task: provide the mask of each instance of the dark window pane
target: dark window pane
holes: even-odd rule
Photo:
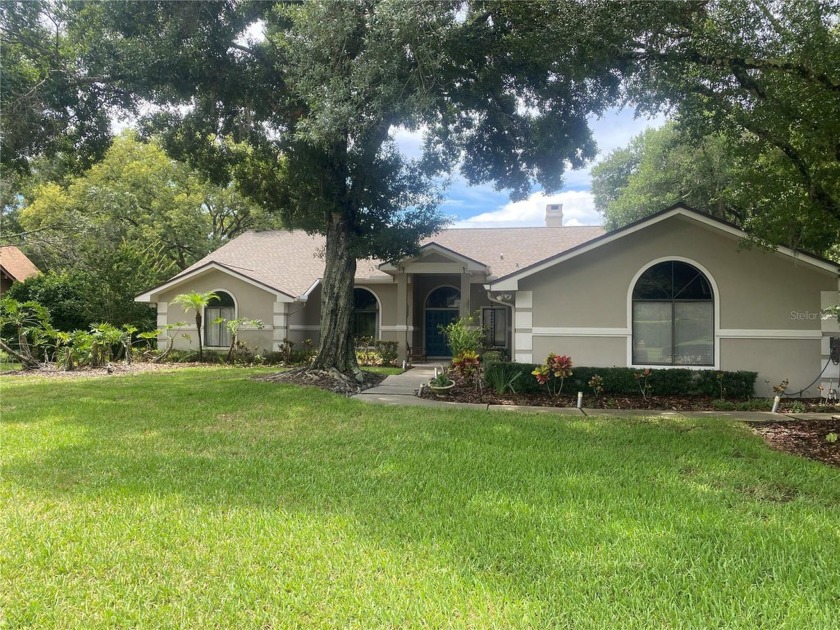
[[[681,300],[712,300],[712,294],[710,286],[704,275],[698,270],[692,266],[685,263],[676,262],[673,267],[674,277],[673,298]]]
[[[673,287],[672,262],[666,262],[655,265],[643,273],[639,279],[634,289],[633,296],[633,300],[647,300],[672,299],[673,295]]]
[[[215,291],[217,298],[211,299],[207,306],[226,307],[234,307],[235,303],[231,295],[226,292],[222,291]]]
[[[377,303],[376,298],[373,293],[365,289],[356,288],[354,291],[354,304],[356,310],[377,310]]]
[[[367,337],[376,337],[377,312],[356,312],[354,318],[354,338]]]
[[[450,287],[440,287],[432,292],[428,297],[426,301],[426,308],[459,308],[460,304],[460,290]]]

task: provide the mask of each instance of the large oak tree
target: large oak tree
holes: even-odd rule
[[[217,2],[116,2],[69,5],[71,32],[85,34],[78,42],[81,69],[120,95],[131,94],[133,105],[154,104],[146,128],[163,134],[168,150],[222,182],[233,176],[247,193],[280,213],[286,225],[326,235],[319,352],[314,366],[358,373],[349,330],[356,259],[370,257],[394,260],[416,251],[418,240],[440,228],[444,221],[437,212],[440,180],[457,168],[471,184],[491,182],[520,199],[537,183],[548,192],[561,187],[564,169],[578,167],[594,156],[596,148],[585,119],[621,97],[622,79],[639,63],[632,53],[654,41],[662,30],[683,27],[703,3],[517,2],[478,0],[419,2],[400,0],[315,1],[302,3],[222,0]],[[422,159],[409,162],[396,150],[392,133],[402,127],[425,132]],[[256,24],[262,28],[264,37],[248,38]]]

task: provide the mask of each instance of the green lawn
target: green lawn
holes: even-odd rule
[[[2,381],[2,553],[0,571],[0,626],[194,628],[360,627],[771,628],[837,628],[840,599],[840,470],[769,450],[743,426],[721,420],[610,420],[371,406],[318,391],[248,380],[248,370],[211,368],[101,379]]]

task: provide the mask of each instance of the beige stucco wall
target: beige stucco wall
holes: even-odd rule
[[[161,293],[157,297],[159,313],[158,324],[166,323],[173,324],[180,321],[188,322],[188,326],[182,330],[192,337],[188,340],[179,335],[173,347],[180,349],[197,349],[198,345],[195,326],[195,311],[186,312],[182,307],[172,303],[172,299],[182,293],[193,291],[201,292],[216,291],[224,291],[233,296],[237,307],[236,318],[260,319],[266,327],[261,330],[243,330],[240,334],[240,339],[250,346],[263,351],[272,349],[272,334],[274,294],[265,290],[217,270],[208,270],[206,273],[191,279],[188,285],[177,287]],[[165,307],[165,313],[160,312]]]
[[[819,320],[791,320],[791,312],[819,312],[821,291],[836,289],[838,281],[829,274],[780,254],[771,254],[757,249],[738,251],[737,239],[680,217],[674,217],[565,262],[521,281],[519,289],[534,291],[534,326],[591,327],[628,327],[627,314],[628,289],[635,275],[646,265],[659,258],[680,257],[691,259],[705,268],[719,289],[720,316],[719,329],[772,329],[819,330]]]
[[[306,302],[294,302],[287,305],[288,310],[287,322],[288,328],[286,336],[299,347],[305,339],[311,339],[313,344],[317,346],[320,336],[320,321],[321,287],[319,284],[309,295]]]
[[[818,360],[820,353],[820,340],[760,339],[722,339],[720,344],[721,360],[725,370],[740,370],[759,371],[759,376],[756,382],[756,394],[762,396],[774,396],[773,386],[779,384],[785,379],[789,379],[788,391],[797,391],[810,384],[819,375]],[[811,390],[811,395],[817,396],[816,385]]]
[[[791,335],[817,335],[820,328],[819,310],[822,291],[837,291],[837,276],[790,257],[757,249],[739,251],[737,239],[693,220],[676,216],[520,280],[519,291],[531,292],[533,308],[523,310],[519,324],[531,337],[533,361],[539,361],[550,352],[570,354],[577,365],[624,366],[628,364],[628,337],[632,324],[628,310],[628,294],[639,271],[660,258],[683,258],[706,270],[716,289],[716,330],[721,333],[718,364],[724,370],[749,369],[760,373],[756,386],[759,393],[767,394],[771,386],[787,377],[798,389],[809,383],[819,373],[820,339],[782,339],[786,330]],[[769,338],[748,338],[760,334]]]

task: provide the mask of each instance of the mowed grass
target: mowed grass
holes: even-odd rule
[[[250,371],[234,369],[187,369],[171,373],[63,381],[4,379],[2,383],[2,625],[10,627],[276,628],[315,627],[812,628],[838,628],[840,589],[840,470],[769,450],[742,425],[722,420],[616,420],[372,406],[319,391],[249,380]]]

